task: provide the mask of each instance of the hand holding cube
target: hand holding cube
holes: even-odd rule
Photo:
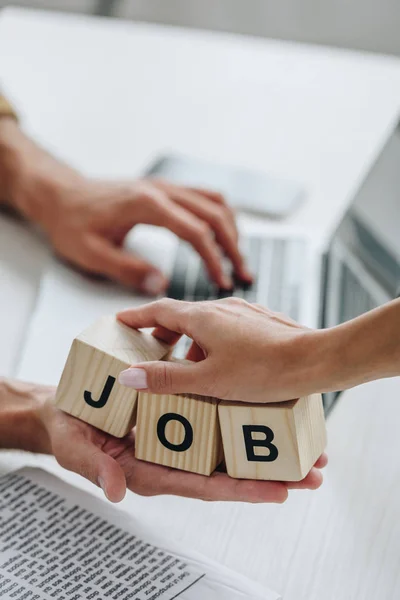
[[[213,398],[204,398],[192,394],[178,395],[172,394],[158,395],[141,392],[138,399],[137,391],[118,384],[118,374],[132,364],[163,359],[169,351],[169,347],[147,334],[133,330],[110,317],[104,317],[74,340],[60,383],[55,402],[59,408],[117,437],[124,437],[136,423],[136,458],[200,474],[210,475],[225,456],[228,474],[235,478],[295,481],[303,479],[323,452],[326,442],[326,436],[321,397],[316,395],[292,401],[272,404],[250,404],[219,401]]]

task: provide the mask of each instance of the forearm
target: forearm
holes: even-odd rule
[[[343,390],[376,379],[400,375],[400,298],[339,326],[318,332],[318,339],[320,359],[319,375],[321,391]]]
[[[28,137],[24,135],[17,122],[11,118],[0,118],[0,171],[1,193],[1,201],[15,209],[22,215],[31,220],[36,220],[40,209],[40,199],[33,192],[28,189],[28,183],[30,172],[34,167],[31,164],[30,157],[36,157],[37,150],[35,146]]]
[[[24,133],[13,118],[0,118],[0,201],[15,209],[27,219],[45,227],[49,219],[55,218],[54,211],[51,200],[54,196],[51,188],[65,181],[70,183],[81,178],[80,174],[56,159],[39,146]]]
[[[52,388],[0,378],[0,448],[16,449],[44,453],[50,453],[50,444],[47,433],[39,416],[43,404],[52,392]]]

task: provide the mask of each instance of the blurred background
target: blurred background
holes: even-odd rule
[[[55,0],[0,0],[0,7],[11,5],[112,16],[122,18],[262,36],[344,47],[400,55],[400,0]]]

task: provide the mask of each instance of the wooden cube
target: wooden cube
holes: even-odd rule
[[[299,481],[305,477],[326,447],[326,429],[321,394],[316,394],[287,402],[268,404],[248,404],[237,402],[221,401],[218,407],[225,458],[228,474],[235,478],[286,481]]]
[[[160,359],[168,353],[169,347],[148,334],[134,330],[117,321],[114,316],[107,316],[100,319],[76,338],[73,342],[57,391],[55,403],[58,408],[106,432],[121,438],[128,433],[135,424],[137,409],[137,391],[118,384],[118,374],[132,364]]]
[[[205,475],[210,475],[222,460],[222,446],[218,418],[218,400],[212,398],[186,394],[178,395],[162,395],[140,392],[139,396],[135,456],[139,459],[183,470]]]

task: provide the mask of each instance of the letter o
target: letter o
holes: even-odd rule
[[[161,444],[170,450],[178,452],[183,452],[188,450],[191,446],[193,442],[193,429],[189,421],[184,417],[176,413],[166,413],[159,418],[157,425],[157,435]],[[174,420],[180,422],[183,426],[185,431],[185,435],[181,444],[174,444],[167,440],[165,433],[165,429],[168,423]]]

